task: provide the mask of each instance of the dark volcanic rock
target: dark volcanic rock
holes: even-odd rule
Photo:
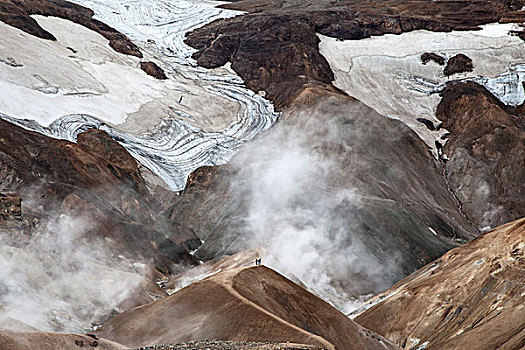
[[[271,1],[243,1],[222,5],[224,7],[251,12],[245,15],[216,21],[189,33],[186,42],[198,50],[194,55],[199,64],[209,68],[221,66],[229,61],[233,68],[253,91],[264,90],[268,98],[280,109],[290,104],[309,84],[330,85],[333,75],[327,62],[319,53],[317,33],[343,39],[359,39],[391,33],[398,34],[419,29],[434,31],[468,30],[477,29],[479,25],[501,21],[519,23],[525,21],[525,13],[519,11],[523,2],[467,0],[463,1],[433,1],[419,0],[413,1],[393,0],[377,2],[358,0],[328,1],[275,0]]]
[[[219,67],[230,61],[234,70],[242,77],[248,87],[255,91],[266,91],[266,97],[273,101],[279,108],[297,96],[302,85],[310,81],[315,81],[322,84],[330,84],[334,77],[326,60],[320,54],[318,48],[319,40],[315,34],[315,27],[308,19],[292,15],[248,15],[230,19],[224,22],[218,21],[206,26],[205,30],[197,30],[189,34],[186,42],[191,46],[199,50],[193,55],[200,65],[209,68]]]
[[[155,78],[160,80],[164,80],[168,78],[167,77],[164,72],[163,69],[153,62],[149,61],[151,62],[141,62],[140,66],[142,70],[148,74],[149,75]]]
[[[421,60],[424,65],[426,65],[428,62],[433,61],[439,65],[443,66],[445,63],[445,58],[435,53],[425,53],[421,55]]]
[[[467,56],[463,54],[457,54],[449,59],[446,66],[443,71],[446,76],[449,76],[458,73],[469,72],[473,71],[473,67],[472,60]]]
[[[373,14],[345,10],[343,11],[324,11],[289,13],[255,13],[214,22],[190,33],[185,42],[198,50],[193,56],[201,66],[215,68],[223,65],[228,61],[232,63],[232,67],[243,79],[248,87],[254,91],[266,91],[266,97],[273,101],[278,109],[287,105],[304,90],[308,84],[330,85],[334,78],[333,74],[325,58],[319,54],[319,40],[316,33],[333,36],[343,39],[358,39],[389,33],[402,33],[401,28],[422,29],[429,27],[428,21],[414,20],[410,18],[391,19]],[[436,22],[429,26],[438,30],[450,30],[450,26],[444,26]]]
[[[450,186],[462,204],[463,211],[479,228],[496,226],[515,219],[525,216],[525,125],[523,115],[523,107],[515,108],[507,107],[483,87],[472,82],[449,85],[442,93],[443,98],[437,109],[436,116],[443,121],[442,127],[450,131],[449,139],[443,150],[450,160],[446,164],[446,172]]]
[[[419,122],[420,122],[425,125],[428,129],[432,131],[436,130],[436,128],[433,122],[425,118],[419,118],[415,119]]]
[[[6,0],[0,2],[0,20],[12,26],[20,29],[28,33],[44,39],[56,40],[52,34],[46,31],[30,16],[34,15],[53,16],[63,18],[79,24],[100,34],[109,40],[109,45],[116,51],[125,54],[142,57],[142,54],[137,46],[130,41],[125,35],[119,32],[100,21],[93,18],[94,12],[88,8],[63,0]]]
[[[123,147],[100,130],[91,130],[79,135],[77,144],[62,140],[53,139],[34,132],[23,129],[0,119],[0,186],[4,191],[19,193],[29,211],[37,211],[41,218],[56,216],[60,212],[76,216],[87,217],[98,226],[85,234],[88,236],[111,238],[111,247],[118,253],[130,258],[151,260],[157,268],[168,271],[174,263],[193,263],[193,259],[182,246],[167,238],[167,235],[176,236],[179,231],[175,224],[166,221],[157,213],[160,206],[150,195],[141,176],[136,162]],[[189,236],[185,230],[183,236]]]

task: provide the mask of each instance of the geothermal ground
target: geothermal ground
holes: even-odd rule
[[[525,1],[330,0],[246,0],[230,2],[203,0],[0,0],[0,350],[101,348],[110,349],[525,349],[525,30]]]

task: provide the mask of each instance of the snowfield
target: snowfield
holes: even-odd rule
[[[0,90],[7,98],[0,100],[0,117],[50,136],[74,141],[77,134],[90,127],[103,129],[125,146],[135,158],[157,175],[173,190],[183,190],[188,173],[201,166],[227,163],[243,143],[274,124],[278,117],[270,103],[244,87],[242,80],[227,66],[219,69],[209,70],[198,67],[190,55],[195,51],[183,43],[186,32],[218,18],[235,16],[238,12],[214,8],[218,4],[199,1],[158,1],[153,4],[147,1],[101,1],[79,0],[75,2],[93,9],[97,18],[127,35],[140,47],[145,57],[141,59],[116,53],[102,36],[70,21],[52,17],[34,16],[41,26],[56,36],[57,42],[37,38],[0,22],[0,29],[3,39],[0,45]],[[145,74],[140,68],[140,61],[154,61],[165,70],[169,80],[157,80]]]
[[[434,147],[434,142],[447,131],[443,129],[439,131],[431,131],[415,119],[426,118],[436,125],[440,123],[435,117],[436,108],[441,99],[438,93],[444,88],[446,83],[455,80],[473,80],[483,85],[505,103],[515,105],[524,103],[525,95],[521,82],[525,76],[525,67],[523,60],[524,41],[517,37],[507,34],[516,26],[512,24],[488,24],[478,31],[458,31],[443,33],[420,30],[397,35],[391,34],[359,40],[342,41],[321,35],[320,52],[326,58],[335,74],[334,85],[373,108],[381,114],[396,117],[412,128],[430,147]],[[443,67],[433,62],[423,65],[420,57],[425,52],[435,53],[449,59],[460,52],[473,59],[474,71],[457,74],[447,77],[443,73]]]

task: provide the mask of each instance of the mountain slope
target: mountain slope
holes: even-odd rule
[[[0,322],[7,318],[23,322],[39,330],[80,333],[104,321],[115,311],[122,311],[151,301],[165,294],[154,282],[162,272],[180,271],[181,265],[191,266],[197,262],[186,250],[186,242],[197,239],[191,231],[168,222],[158,215],[161,206],[147,189],[136,162],[124,148],[102,131],[90,130],[78,135],[77,143],[51,138],[0,120],[0,242],[2,274],[0,281]],[[16,323],[8,322],[9,327],[19,329]]]
[[[30,350],[34,349],[45,350],[54,350],[58,349],[65,350],[77,350],[80,348],[94,348],[102,350],[116,350],[127,349],[124,346],[104,339],[100,339],[85,335],[51,333],[35,332],[20,332],[4,330],[0,330],[0,349],[19,350]]]
[[[112,239],[112,246],[126,256],[130,254],[152,260],[157,268],[168,269],[171,263],[180,261],[193,262],[192,258],[183,248],[167,238],[165,233],[182,232],[181,238],[190,233],[189,240],[194,239],[189,231],[173,229],[169,224],[157,219],[157,212],[159,205],[149,193],[139,171],[137,163],[124,148],[105,133],[98,130],[90,130],[79,135],[76,143],[51,138],[22,128],[0,119],[0,189],[4,191],[18,193],[27,207],[27,219],[32,221],[34,216],[44,221],[61,213],[67,213],[73,216],[83,216],[91,218],[97,225],[97,230],[89,233],[98,237],[108,237]]]
[[[241,341],[259,341],[303,343],[333,349],[384,349],[395,348],[386,340],[360,327],[325,302],[268,268],[261,266],[249,268],[236,269],[218,274],[191,285],[164,299],[131,310],[115,317],[105,324],[97,331],[98,335],[135,347],[151,344],[162,344],[209,339]]]
[[[449,159],[446,164],[447,177],[454,192],[462,203],[462,209],[479,228],[494,227],[525,216],[525,117],[523,111],[523,105],[515,107],[505,105],[483,87],[473,82],[450,84],[442,93],[443,98],[438,106],[436,116],[443,122],[442,127],[450,131],[450,136],[443,149]]]
[[[355,318],[358,323],[387,337],[407,349],[425,345],[425,349],[521,349],[525,344],[525,219],[520,219],[497,228],[481,236],[474,241],[450,251],[440,258],[409,276],[367,303],[369,308]]]
[[[263,247],[280,262],[270,266],[290,276],[295,275],[316,292],[328,289],[329,285],[350,295],[377,293],[458,244],[474,237],[475,231],[461,212],[443,177],[443,166],[434,160],[427,147],[410,128],[399,121],[382,116],[366,106],[349,98],[327,95],[315,88],[303,93],[296,108],[287,109],[280,123],[246,147],[226,166],[198,169],[189,179],[181,201],[172,207],[170,218],[193,230],[204,242],[194,255],[205,260],[251,248]],[[324,273],[332,282],[327,283],[320,278]],[[312,105],[305,107],[302,102],[309,100]],[[320,271],[311,275],[309,267]]]

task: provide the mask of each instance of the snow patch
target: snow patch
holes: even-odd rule
[[[437,236],[437,234],[435,230],[430,227],[428,227],[429,231],[435,236]]]
[[[521,83],[525,78],[525,67],[522,54],[525,47],[525,43],[520,38],[508,34],[509,30],[515,29],[513,24],[487,24],[478,31],[457,31],[443,33],[418,30],[397,35],[391,34],[359,40],[351,40],[343,41],[320,35],[320,52],[326,58],[335,74],[334,85],[376,110],[381,114],[397,116],[417,133],[428,146],[433,148],[436,156],[435,142],[444,143],[440,138],[447,132],[444,128],[433,132],[417,121],[417,118],[425,118],[439,125],[435,115],[436,108],[441,99],[438,94],[450,80],[473,80],[483,85],[505,103],[516,106],[525,100],[525,93]],[[443,75],[443,67],[432,63],[422,64],[420,57],[425,52],[433,52],[448,58],[459,53],[467,54],[473,61],[474,71],[447,77]]]

